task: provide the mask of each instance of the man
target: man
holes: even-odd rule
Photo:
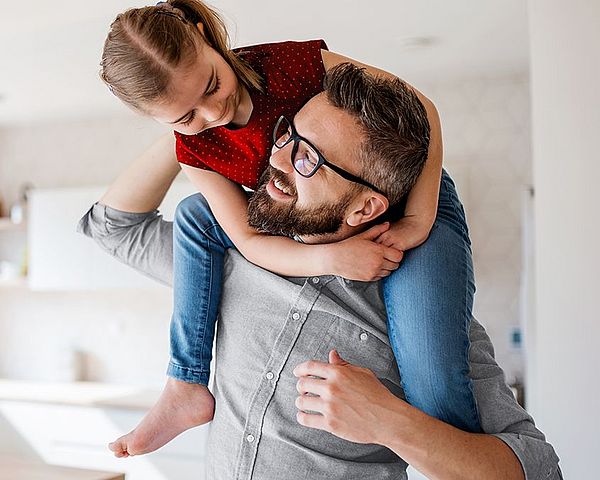
[[[378,283],[350,282],[338,277],[283,278],[248,263],[234,249],[228,255],[216,347],[215,393],[216,407],[208,444],[208,474],[211,479],[232,478],[251,479],[324,478],[330,479],[405,478],[407,462],[434,479],[562,479],[555,452],[536,428],[530,416],[517,405],[493,356],[492,346],[482,326],[474,319],[470,331],[470,371],[484,434],[466,433],[424,414],[406,403],[387,334],[385,312]],[[316,243],[339,241],[360,234],[387,211],[393,187],[388,185],[385,165],[377,178],[368,177],[374,188],[358,185],[339,172],[358,178],[363,174],[365,126],[356,121],[356,112],[341,99],[351,85],[365,81],[364,72],[355,68],[338,69],[323,93],[310,100],[283,128],[270,157],[270,167],[249,204],[249,223],[265,231],[296,236],[301,241]],[[176,166],[159,163],[145,179],[138,175],[146,159],[156,158],[152,152],[136,162],[82,220],[82,230],[119,259],[169,284],[171,272],[171,225],[153,212],[177,172]],[[300,175],[292,159],[305,142],[334,167],[318,169],[310,178]],[[200,211],[208,206],[196,195],[183,202],[178,211],[178,221],[201,222]],[[157,149],[173,148],[167,139]],[[358,90],[355,106],[363,101]]]

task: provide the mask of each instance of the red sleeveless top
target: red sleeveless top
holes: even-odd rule
[[[264,93],[250,91],[253,107],[252,114],[246,126],[234,130],[221,126],[209,129],[196,135],[185,135],[175,132],[177,157],[179,162],[191,166],[216,171],[231,180],[252,189],[256,188],[260,176],[267,166],[272,144],[272,131],[279,116],[285,115],[289,118],[293,117],[308,100],[323,90],[322,85],[325,73],[320,49],[328,49],[323,39],[312,41],[271,43],[235,49],[262,78],[264,82]]]

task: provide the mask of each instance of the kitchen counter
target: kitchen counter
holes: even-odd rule
[[[67,405],[139,410],[149,410],[157,400],[160,394],[160,390],[133,386],[107,384],[95,382],[52,383],[40,382],[30,382],[14,380],[0,379],[0,400],[34,402]]]

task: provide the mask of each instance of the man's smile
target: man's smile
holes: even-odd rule
[[[296,196],[295,188],[289,184],[286,180],[276,173],[274,173],[269,181],[266,186],[266,190],[270,197],[276,200],[290,200]]]

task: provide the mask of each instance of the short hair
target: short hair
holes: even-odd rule
[[[399,204],[411,190],[420,174],[427,159],[430,135],[430,128],[425,108],[411,88],[398,78],[392,79],[367,73],[365,69],[349,63],[342,63],[329,70],[324,80],[324,89],[327,99],[332,105],[349,113],[355,118],[362,129],[365,136],[359,154],[361,165],[361,177],[379,189],[388,199],[391,206]]]

